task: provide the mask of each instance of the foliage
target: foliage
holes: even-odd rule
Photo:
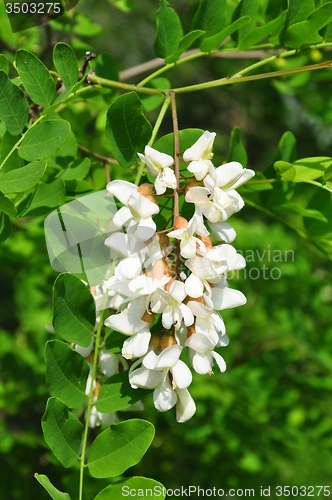
[[[1,432],[2,474],[0,489],[4,498],[76,498],[79,474],[81,496],[85,464],[84,498],[120,498],[123,484],[134,488],[164,484],[168,489],[195,483],[203,487],[235,488],[286,485],[327,484],[331,467],[331,331],[330,316],[331,288],[328,281],[332,257],[331,226],[332,159],[329,155],[331,110],[328,82],[332,79],[328,57],[332,28],[332,2],[297,1],[242,1],[206,0],[174,3],[162,0],[158,11],[154,2],[108,1],[101,4],[82,0],[73,10],[45,26],[13,34],[0,3],[0,155],[1,327],[2,411]],[[48,262],[43,227],[46,216],[68,202],[102,191],[109,180],[152,181],[137,155],[148,144],[172,156],[174,139],[168,107],[171,88],[176,94],[180,129],[180,152],[190,147],[207,127],[222,134],[214,149],[217,162],[236,161],[256,170],[256,177],[239,190],[247,205],[234,226],[238,234],[237,245],[247,259],[247,268],[231,281],[249,297],[246,307],[224,313],[231,342],[228,349],[226,374],[194,379],[192,394],[197,403],[197,416],[180,428],[167,415],[153,411],[148,391],[131,389],[124,372],[100,379],[101,387],[95,407],[102,414],[122,411],[146,396],[144,419],[129,419],[119,412],[121,423],[89,431],[83,417],[74,412],[87,402],[91,412],[93,394],[85,395],[90,362],[64,341],[87,348],[102,331],[103,313],[97,331],[94,299],[81,278],[88,280],[88,269],[56,277]],[[125,84],[119,70],[154,56],[166,61],[140,81],[140,72],[132,73],[135,83]],[[156,226],[160,231],[174,211],[167,197]],[[105,330],[105,348],[118,356],[120,339]],[[55,278],[53,328],[52,323],[51,286]],[[46,442],[55,456],[50,453],[40,434],[40,419]],[[50,397],[46,406],[45,369]],[[125,23],[133,29],[133,35],[122,30]],[[269,73],[258,73],[263,65],[269,65]],[[247,60],[259,54],[259,61],[249,64]],[[147,469],[154,480],[142,477]],[[46,341],[46,365],[44,369],[44,346]]]

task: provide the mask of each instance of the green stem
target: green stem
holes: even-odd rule
[[[167,64],[158,70],[157,70],[151,74],[143,80],[136,85],[140,87],[141,87],[145,85],[147,83],[161,74],[178,65],[195,59],[203,56],[210,55],[210,53],[208,52],[197,52],[199,53],[192,54],[189,56],[183,58],[173,63]],[[221,51],[213,51],[213,53],[217,53]]]
[[[116,88],[129,91],[133,91],[150,95],[158,96],[162,96],[165,92],[164,90],[155,89],[151,88],[139,87],[136,85],[132,85],[103,78],[96,75],[88,75],[88,78],[91,83],[99,84],[105,87]]]
[[[180,150],[179,149],[179,136],[178,123],[176,103],[176,97],[174,92],[171,92],[172,118],[173,123],[174,141],[174,169],[176,178],[177,186],[174,193],[173,226],[175,225],[175,221],[179,214],[179,182],[180,178],[179,157]],[[180,273],[180,247],[179,240],[176,240],[175,243],[176,267],[175,274],[176,272],[176,278],[179,279]]]
[[[259,80],[263,79],[270,78],[303,72],[316,70],[332,66],[332,61],[327,61],[329,62],[320,63],[312,65],[296,68],[277,71],[243,77],[240,75],[229,78],[224,78],[200,84],[193,85],[179,88],[171,89],[177,93],[183,93],[207,89],[215,87],[250,81]],[[252,69],[254,65],[253,65],[249,68]]]
[[[167,95],[162,106],[153,129],[151,138],[147,145],[151,147],[154,142],[162,122],[169,105],[171,101],[171,99],[169,95]],[[138,185],[142,176],[145,165],[144,162],[140,161],[135,181],[135,184]]]
[[[89,422],[91,411],[91,409],[94,404],[92,401],[93,397],[93,381],[95,380],[96,376],[97,367],[99,351],[101,344],[100,339],[103,325],[104,313],[105,309],[107,305],[108,297],[108,289],[104,295],[103,307],[100,313],[100,319],[95,339],[94,355],[92,371],[91,378],[91,384],[90,391],[88,397],[87,413],[86,415],[84,432],[83,437],[82,448],[80,460],[80,469],[79,492],[79,500],[82,500],[83,496],[83,484],[84,476],[85,458],[86,450],[89,428]],[[110,272],[110,277],[113,276],[115,265],[116,265],[117,253],[115,253],[112,264]]]
[[[264,184],[269,183],[279,182],[282,180],[280,179],[272,178],[274,179],[267,179],[256,181],[248,181],[247,180],[246,185],[248,185]]]
[[[15,144],[13,147],[9,152],[5,158],[2,162],[0,166],[0,171],[4,165],[12,154],[19,146],[23,140],[27,132],[41,121],[44,117],[44,115],[42,115],[35,121],[21,137]]]

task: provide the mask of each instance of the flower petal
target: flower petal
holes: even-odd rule
[[[157,385],[161,383],[163,375],[159,370],[150,370],[144,367],[140,367],[129,374],[129,382],[133,388],[141,387],[142,388],[153,389],[157,387]]]
[[[128,199],[133,193],[137,191],[138,186],[134,184],[127,181],[121,180],[115,180],[108,183],[106,187],[108,192],[114,195],[122,204],[127,205]]]
[[[243,305],[247,302],[246,298],[243,293],[237,290],[225,287],[226,288],[222,288],[214,287],[212,290],[212,300],[214,304],[215,310],[221,310],[235,307]]]
[[[230,243],[234,240],[236,236],[236,232],[230,224],[226,222],[222,222],[214,223],[209,222],[209,225],[213,235],[217,240],[226,241],[224,242]]]
[[[189,148],[184,152],[183,157],[184,161],[188,162],[189,161],[196,161],[202,158],[206,160],[212,159],[213,155],[211,151],[213,146],[214,139],[216,135],[216,132],[210,133],[209,131],[205,131],[195,143]]]
[[[172,367],[171,371],[173,378],[173,387],[174,389],[178,388],[183,389],[187,387],[191,384],[192,380],[192,375],[190,370],[186,364],[182,361],[180,360]]]
[[[195,414],[196,410],[195,402],[187,389],[176,389],[176,394],[178,398],[176,405],[176,416],[178,423],[182,423],[188,420]]]
[[[117,314],[110,316],[105,320],[105,325],[111,328],[116,331],[120,332],[126,335],[132,335],[143,329],[147,324],[147,323],[138,318],[135,314],[131,313],[122,312]]]
[[[159,213],[159,207],[154,203],[140,193],[135,191],[128,199],[128,205],[132,212],[137,213],[139,217],[145,218],[150,217],[154,214]]]
[[[226,364],[224,360],[221,355],[214,351],[212,351],[211,354],[213,358],[214,358],[218,365],[221,372],[225,372],[226,368]]]

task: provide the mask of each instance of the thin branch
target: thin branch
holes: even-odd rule
[[[100,155],[89,150],[83,146],[79,144],[78,145],[78,149],[86,156],[91,157],[105,164],[112,163],[112,164],[119,165],[117,161],[114,159],[113,159]]]

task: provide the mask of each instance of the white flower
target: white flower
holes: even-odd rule
[[[236,236],[236,232],[230,224],[226,222],[222,222],[214,223],[209,222],[209,226],[214,237],[218,240],[224,241],[228,243],[229,243],[233,242]]]
[[[104,324],[112,329],[130,337],[130,339],[125,340],[122,350],[123,357],[127,359],[131,359],[134,357],[142,357],[147,353],[151,335],[148,323],[140,319],[135,310],[134,312],[123,312],[110,316],[105,320]],[[139,314],[142,313],[140,309]]]
[[[170,156],[164,153],[162,153],[146,145],[144,152],[145,156],[140,153],[137,154],[143,162],[147,165],[149,173],[154,176],[157,176],[155,183],[156,194],[163,194],[167,188],[175,189],[177,185],[176,177],[172,169],[170,167],[174,164],[174,159]]]
[[[201,251],[205,253],[205,246],[202,241],[197,238],[198,237],[193,236],[197,231],[200,225],[200,219],[197,217],[193,217],[189,222],[187,228],[170,231],[167,235],[172,238],[176,238],[180,240],[180,247],[181,255],[185,258],[190,258],[196,256],[196,248],[198,244]]]
[[[213,265],[209,260],[202,257],[196,257],[187,260],[185,264],[192,272],[185,282],[186,294],[194,298],[197,298],[202,296],[204,292],[204,286],[209,293],[211,289],[209,282],[213,283],[218,282],[221,278],[219,274]]]
[[[235,248],[228,244],[224,244],[215,246],[207,252],[202,253],[206,259],[210,260],[217,272],[220,274],[230,271],[241,269],[246,266],[246,261],[244,257],[240,254],[238,254]]]
[[[189,386],[192,380],[191,372],[185,363],[179,359],[182,349],[180,345],[174,345],[167,348],[157,356],[152,350],[143,359],[141,367],[133,371],[135,363],[130,370],[129,377],[130,384],[133,388],[142,387],[142,388],[155,389],[153,396],[155,408],[161,411],[166,411],[173,407],[178,401],[178,395],[180,400],[177,412],[180,421],[184,421],[191,417],[195,411],[192,399],[188,394],[181,391]],[[169,378],[171,373],[172,379]],[[176,392],[179,388],[180,392]]]
[[[222,310],[237,307],[246,304],[247,300],[245,296],[241,291],[229,288],[225,278],[216,284],[212,290],[211,294],[211,298],[213,305],[216,310]]]
[[[208,337],[201,333],[195,333],[189,337],[186,342],[185,345],[189,347],[189,357],[191,361],[193,367],[196,372],[200,374],[212,373],[213,359],[217,362],[221,372],[224,372],[226,369],[226,365],[224,359],[217,353],[213,351],[216,344]]]
[[[213,167],[211,160],[213,156],[212,149],[213,144],[216,133],[212,133],[205,131],[199,139],[188,149],[184,152],[183,157],[184,161],[191,162],[188,167],[189,171],[194,174],[197,180],[202,180],[207,174],[210,168]]]
[[[115,374],[118,373],[119,363],[119,356],[115,354],[110,352],[105,348],[104,347],[99,351],[98,360],[98,366],[100,370],[105,376],[110,377]]]
[[[160,294],[167,304],[162,314],[162,323],[165,328],[168,329],[174,326],[176,330],[180,328],[182,320],[183,318],[185,326],[189,326],[193,324],[194,320],[194,316],[188,306],[182,303],[185,298],[187,294],[184,283],[178,281],[174,281],[170,287],[169,293],[162,289],[158,289]]]
[[[151,238],[155,232],[156,226],[151,216],[155,214],[159,213],[159,207],[154,203],[137,191],[139,187],[129,182],[121,180],[114,180],[107,185],[108,192],[114,195],[124,206],[115,215],[113,220],[116,227],[127,226],[128,234],[133,235],[140,240],[145,241]]]
[[[111,235],[105,240],[105,244],[126,258],[120,261],[115,270],[114,274],[118,280],[127,279],[132,279],[138,276],[142,270],[143,263],[145,258],[145,254],[149,251],[149,246],[143,241],[141,241],[134,237],[123,233],[118,232]],[[114,282],[114,276],[106,282],[106,288],[110,288],[109,284]]]

